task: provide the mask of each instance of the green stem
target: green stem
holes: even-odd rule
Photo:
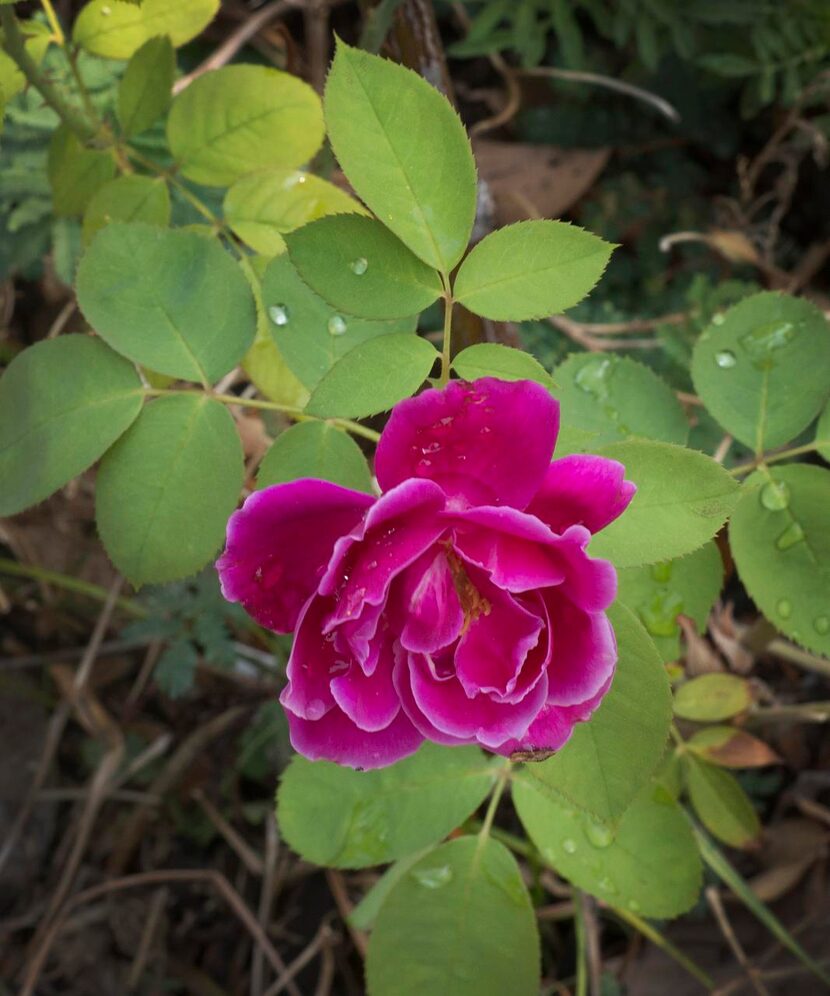
[[[379,433],[356,422],[346,419],[320,419],[305,413],[297,407],[262,399],[245,398],[234,395],[198,391],[191,389],[173,389],[145,388],[143,394],[147,397],[203,393],[222,404],[276,411],[288,415],[296,421],[325,421],[339,428],[377,443],[381,437]]]
[[[776,453],[763,455],[756,459],[729,469],[729,474],[735,476],[750,473],[762,465],[774,463],[815,451],[820,447],[830,446],[830,440],[816,440],[812,442]]]
[[[41,0],[41,4],[54,37],[57,44],[62,47],[65,45],[65,36],[57,16],[52,5],[51,0]]]
[[[587,953],[587,945],[583,903],[583,896],[581,890],[574,888],[574,897],[576,945],[576,996],[587,996],[588,986]]]
[[[497,781],[494,787],[485,816],[478,834],[479,842],[479,847],[488,838],[493,824],[497,808],[506,785],[510,777],[512,763],[508,760],[500,770]]]
[[[23,36],[16,18],[9,6],[1,6],[0,11],[0,22],[5,38],[5,51],[16,64],[29,82],[41,95],[46,103],[52,108],[62,121],[82,142],[87,143],[93,140],[99,132],[99,124],[80,109],[68,102],[59,90],[37,66],[26,50]]]
[[[19,563],[5,558],[0,558],[0,574],[27,578],[55,586],[104,603],[109,596],[109,592],[100,586],[38,566]],[[130,599],[119,598],[116,603],[118,607],[131,616],[143,619],[147,614],[143,608]]]
[[[445,288],[444,301],[444,318],[442,336],[441,372],[438,383],[441,388],[448,383],[450,375],[451,355],[451,335],[452,313],[454,304],[448,280],[442,273],[441,278]]]
[[[615,915],[638,931],[648,940],[660,948],[696,979],[710,992],[714,986],[714,982],[710,976],[694,962],[685,955],[649,923],[634,913],[615,906],[609,906]]]

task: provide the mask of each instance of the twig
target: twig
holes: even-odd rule
[[[143,975],[161,914],[162,914],[167,898],[168,891],[166,887],[161,887],[154,894],[150,902],[147,917],[143,927],[137,951],[129,972],[127,986],[129,990],[135,990],[138,986]]]
[[[563,315],[555,315],[548,318],[549,323],[586,349],[593,352],[626,349],[648,349],[655,348],[660,344],[656,338],[642,338],[624,339],[596,337],[586,330],[584,325]]]
[[[725,434],[718,446],[713,455],[713,460],[717,463],[722,464],[725,459],[734,440],[730,434]]]
[[[45,338],[52,339],[58,336],[64,328],[76,310],[76,301],[73,296],[63,307],[58,314],[51,325]]]
[[[705,890],[706,899],[718,923],[719,927],[737,960],[744,970],[752,987],[759,996],[770,996],[769,992],[763,984],[760,978],[760,974],[750,962],[729,921],[717,888],[709,885]]]
[[[201,789],[195,789],[191,796],[197,801],[210,821],[229,846],[235,852],[249,872],[260,878],[264,872],[264,868],[262,860],[223,816]]]
[[[300,6],[300,0],[273,0],[246,20],[205,60],[193,71],[180,79],[174,84],[173,91],[174,95],[181,92],[202,75],[226,65],[246,43],[271,21]]]
[[[78,893],[69,899],[44,935],[42,942],[28,964],[19,996],[33,996],[53,944],[65,925],[70,913],[81,906],[113,892],[150,885],[180,882],[209,884],[216,889],[257,943],[262,947],[264,954],[277,973],[283,973],[286,968],[285,963],[243,900],[224,875],[213,869],[198,870],[172,869],[145,872],[109,880]],[[293,996],[302,996],[292,983],[289,988]]]
[[[263,930],[267,929],[275,892],[276,868],[279,852],[279,837],[275,818],[273,812],[269,811],[266,817],[265,828],[265,844],[264,873],[257,914],[259,922]],[[264,984],[264,964],[261,949],[255,945],[253,950],[251,972],[251,996],[262,996]]]
[[[331,927],[326,923],[322,923],[314,938],[280,975],[278,979],[266,990],[264,996],[278,996],[293,980],[296,976],[317,954],[323,948],[330,942],[332,935]]]
[[[368,945],[368,941],[366,933],[358,930],[351,925],[350,917],[353,907],[346,890],[342,874],[334,868],[328,868],[325,873],[329,887],[342,919],[348,930],[352,940],[361,956],[365,961]]]

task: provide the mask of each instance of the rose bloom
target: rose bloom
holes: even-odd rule
[[[611,685],[616,661],[615,635],[604,612],[617,594],[615,568],[585,552],[592,535],[623,513],[635,490],[618,462],[592,455],[572,455],[550,462],[558,433],[559,405],[542,386],[530,381],[506,382],[488,378],[470,382],[455,381],[402,402],[394,409],[378,443],[375,462],[380,498],[314,479],[301,479],[256,491],[229,520],[226,549],[217,565],[226,599],[239,602],[259,624],[280,633],[296,631],[281,702],[287,713],[292,744],[301,755],[365,769],[387,765],[415,751],[425,739],[446,745],[478,744],[498,754],[545,754],[563,747],[577,723],[589,718]]]

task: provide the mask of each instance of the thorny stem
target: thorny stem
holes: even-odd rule
[[[35,87],[49,106],[55,111],[66,126],[76,134],[79,139],[85,143],[92,141],[99,132],[99,123],[68,101],[60,91],[39,68],[26,50],[24,39],[17,20],[9,6],[1,6],[0,11],[0,22],[5,38],[5,51],[16,64],[31,85]]]
[[[379,433],[356,422],[346,419],[320,419],[305,413],[300,408],[262,399],[246,398],[235,395],[215,393],[211,391],[202,392],[189,389],[172,389],[146,388],[143,392],[146,397],[157,397],[169,395],[196,394],[203,394],[223,404],[277,411],[288,415],[297,421],[325,421],[337,427],[376,443],[381,438]]]

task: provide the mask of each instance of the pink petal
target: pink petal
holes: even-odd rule
[[[355,664],[331,681],[331,691],[338,706],[362,731],[377,732],[388,727],[400,710],[400,702],[393,684],[394,658],[391,639],[387,633],[377,665],[368,677],[361,668]]]
[[[288,683],[280,695],[280,700],[284,707],[298,716],[311,720],[318,720],[336,704],[330,686],[332,676],[339,674],[352,665],[352,661],[344,657],[336,647],[333,639],[323,633],[323,620],[331,610],[331,600],[313,596],[301,612],[286,671]]]
[[[367,732],[358,728],[340,709],[334,708],[317,721],[309,721],[294,715],[291,711],[287,714],[291,744],[300,754],[312,760],[325,760],[364,770],[387,766],[415,752],[425,739],[403,712],[399,712],[389,726],[382,730],[374,732]]]
[[[241,508],[231,516],[227,529],[227,547],[216,564],[224,597],[231,602],[240,602],[258,623],[277,632],[290,632],[295,628],[300,611],[315,589],[334,548],[336,540],[353,529],[374,500],[371,496],[346,489],[325,481],[302,479],[262,489],[250,495]]]
[[[445,497],[438,485],[426,480],[408,480],[378,499],[366,516],[350,534],[337,541],[327,569],[319,585],[320,594],[334,595],[337,605],[328,627],[359,616],[365,605],[378,605],[385,600],[391,580],[420,556],[440,537],[447,527],[440,515],[445,503]]]
[[[401,587],[395,594],[396,610],[401,620],[400,640],[405,649],[425,653],[432,653],[447,646],[458,638],[464,622],[464,614],[456,591],[445,548],[433,548],[409,568],[403,576]]]
[[[562,592],[578,607],[589,612],[600,612],[609,607],[616,597],[617,585],[616,570],[610,562],[589,556],[585,551],[591,535],[584,526],[569,526],[562,535],[560,549],[564,555],[567,565],[567,575],[561,586]]]
[[[455,673],[466,694],[471,698],[481,693],[493,696],[495,700],[512,701],[522,676],[519,699],[526,695],[530,684],[538,680],[547,662],[548,646],[546,638],[539,647],[544,620],[523,606],[511,595],[489,584],[483,583],[481,579],[476,584],[488,608],[472,619],[455,652]],[[525,664],[531,656],[535,665],[530,673],[524,674]],[[538,647],[540,652],[532,656],[532,651]]]
[[[548,702],[560,706],[582,703],[598,693],[612,679],[617,659],[616,643],[613,628],[604,613],[587,613],[573,605],[560,589],[552,589],[544,593],[549,613],[553,650],[548,670],[549,688]]]
[[[636,485],[624,479],[625,467],[617,461],[593,455],[572,455],[554,461],[549,467],[544,483],[526,510],[549,524],[555,532],[562,533],[570,525],[583,525],[592,533],[598,532],[619,516],[627,507],[636,492]]]
[[[430,666],[426,655],[409,654],[408,669],[413,705],[426,720],[439,731],[459,740],[475,739],[484,746],[492,749],[507,740],[522,737],[544,704],[547,696],[547,679],[545,673],[519,703],[504,703],[482,694],[470,699],[457,678],[451,674],[440,678]]]
[[[558,432],[559,405],[541,385],[528,381],[506,382],[488,377],[472,382],[452,381],[444,389],[431,389],[396,406],[382,434],[376,453],[375,471],[383,492],[412,477],[432,479],[442,486],[447,495],[467,503],[505,504],[523,509],[544,482]]]

